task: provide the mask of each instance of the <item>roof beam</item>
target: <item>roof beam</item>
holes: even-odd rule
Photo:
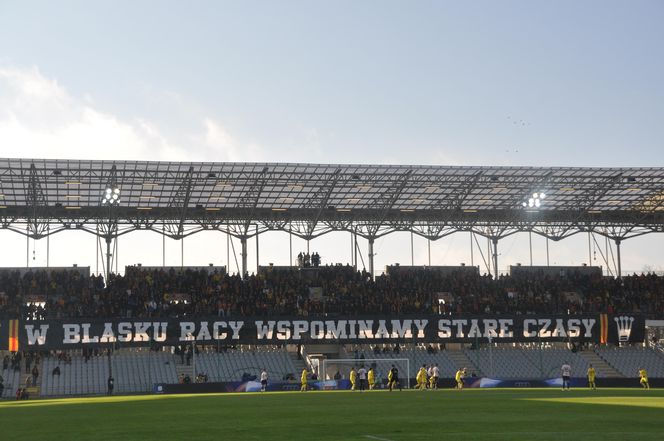
[[[384,192],[371,204],[372,208],[380,210],[377,220],[367,226],[368,236],[375,236],[381,227],[388,214],[395,204],[413,173],[412,169],[402,174],[392,183],[388,189]]]
[[[251,223],[252,220],[261,195],[266,185],[268,177],[269,168],[266,165],[255,177],[249,189],[240,199],[237,206],[244,209],[247,209],[247,214],[246,219],[242,226],[241,236],[248,236]]]
[[[28,180],[26,183],[26,196],[27,204],[30,208],[30,216],[28,222],[28,230],[27,234],[31,237],[38,239],[42,237],[47,229],[48,222],[41,222],[41,219],[46,218],[47,199],[41,184],[42,179],[33,162],[30,166]]]
[[[326,209],[331,196],[339,180],[342,169],[338,167],[328,178],[325,182],[316,192],[313,197],[304,203],[304,208],[313,208],[317,210],[313,220],[307,223],[306,234],[307,237],[311,238],[324,210]]]
[[[177,209],[179,213],[176,223],[171,222],[165,224],[165,228],[168,232],[170,236],[176,239],[180,239],[184,237],[184,227],[191,195],[194,168],[190,167],[182,179],[182,181],[176,192],[169,202],[168,207]]]

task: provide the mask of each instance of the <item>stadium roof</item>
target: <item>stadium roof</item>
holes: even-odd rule
[[[250,163],[215,163],[18,159],[0,159],[0,227],[38,238],[66,229],[81,229],[101,235],[121,234],[138,229],[149,229],[177,238],[205,230],[221,230],[242,238],[269,230],[284,230],[305,238],[312,238],[333,230],[352,231],[368,239],[396,231],[410,231],[431,239],[436,239],[457,231],[472,231],[491,238],[500,238],[519,231],[531,231],[556,240],[581,231],[592,231],[618,240],[641,234],[664,231],[664,168],[488,167]],[[111,206],[102,203],[108,187],[120,189],[120,204]],[[537,208],[531,200],[535,192],[542,203]]]

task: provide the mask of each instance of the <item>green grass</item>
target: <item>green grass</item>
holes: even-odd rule
[[[387,392],[297,392],[257,394],[253,393],[174,396],[137,396],[0,402],[0,440],[77,440],[119,440],[123,441],[144,440],[348,440],[365,441],[374,440],[403,441],[426,440],[562,440],[643,441],[664,439],[664,390],[610,389],[594,391],[576,390],[565,392],[555,389],[456,390]]]

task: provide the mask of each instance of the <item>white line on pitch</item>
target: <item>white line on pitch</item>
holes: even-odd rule
[[[372,439],[380,441],[393,441],[393,440],[386,438],[379,437],[370,435],[365,435],[366,438]]]

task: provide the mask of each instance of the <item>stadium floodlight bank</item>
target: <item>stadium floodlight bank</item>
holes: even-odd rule
[[[374,367],[376,374],[376,382],[382,386],[382,380],[387,378],[388,372],[393,364],[399,370],[401,385],[404,388],[410,389],[410,378],[411,374],[410,365],[410,359],[406,358],[371,358],[359,359],[354,358],[350,359],[322,359],[320,362],[320,371],[322,379],[332,379],[337,371],[341,374],[343,379],[348,379],[351,368],[357,369],[363,366],[367,371],[370,367]]]

